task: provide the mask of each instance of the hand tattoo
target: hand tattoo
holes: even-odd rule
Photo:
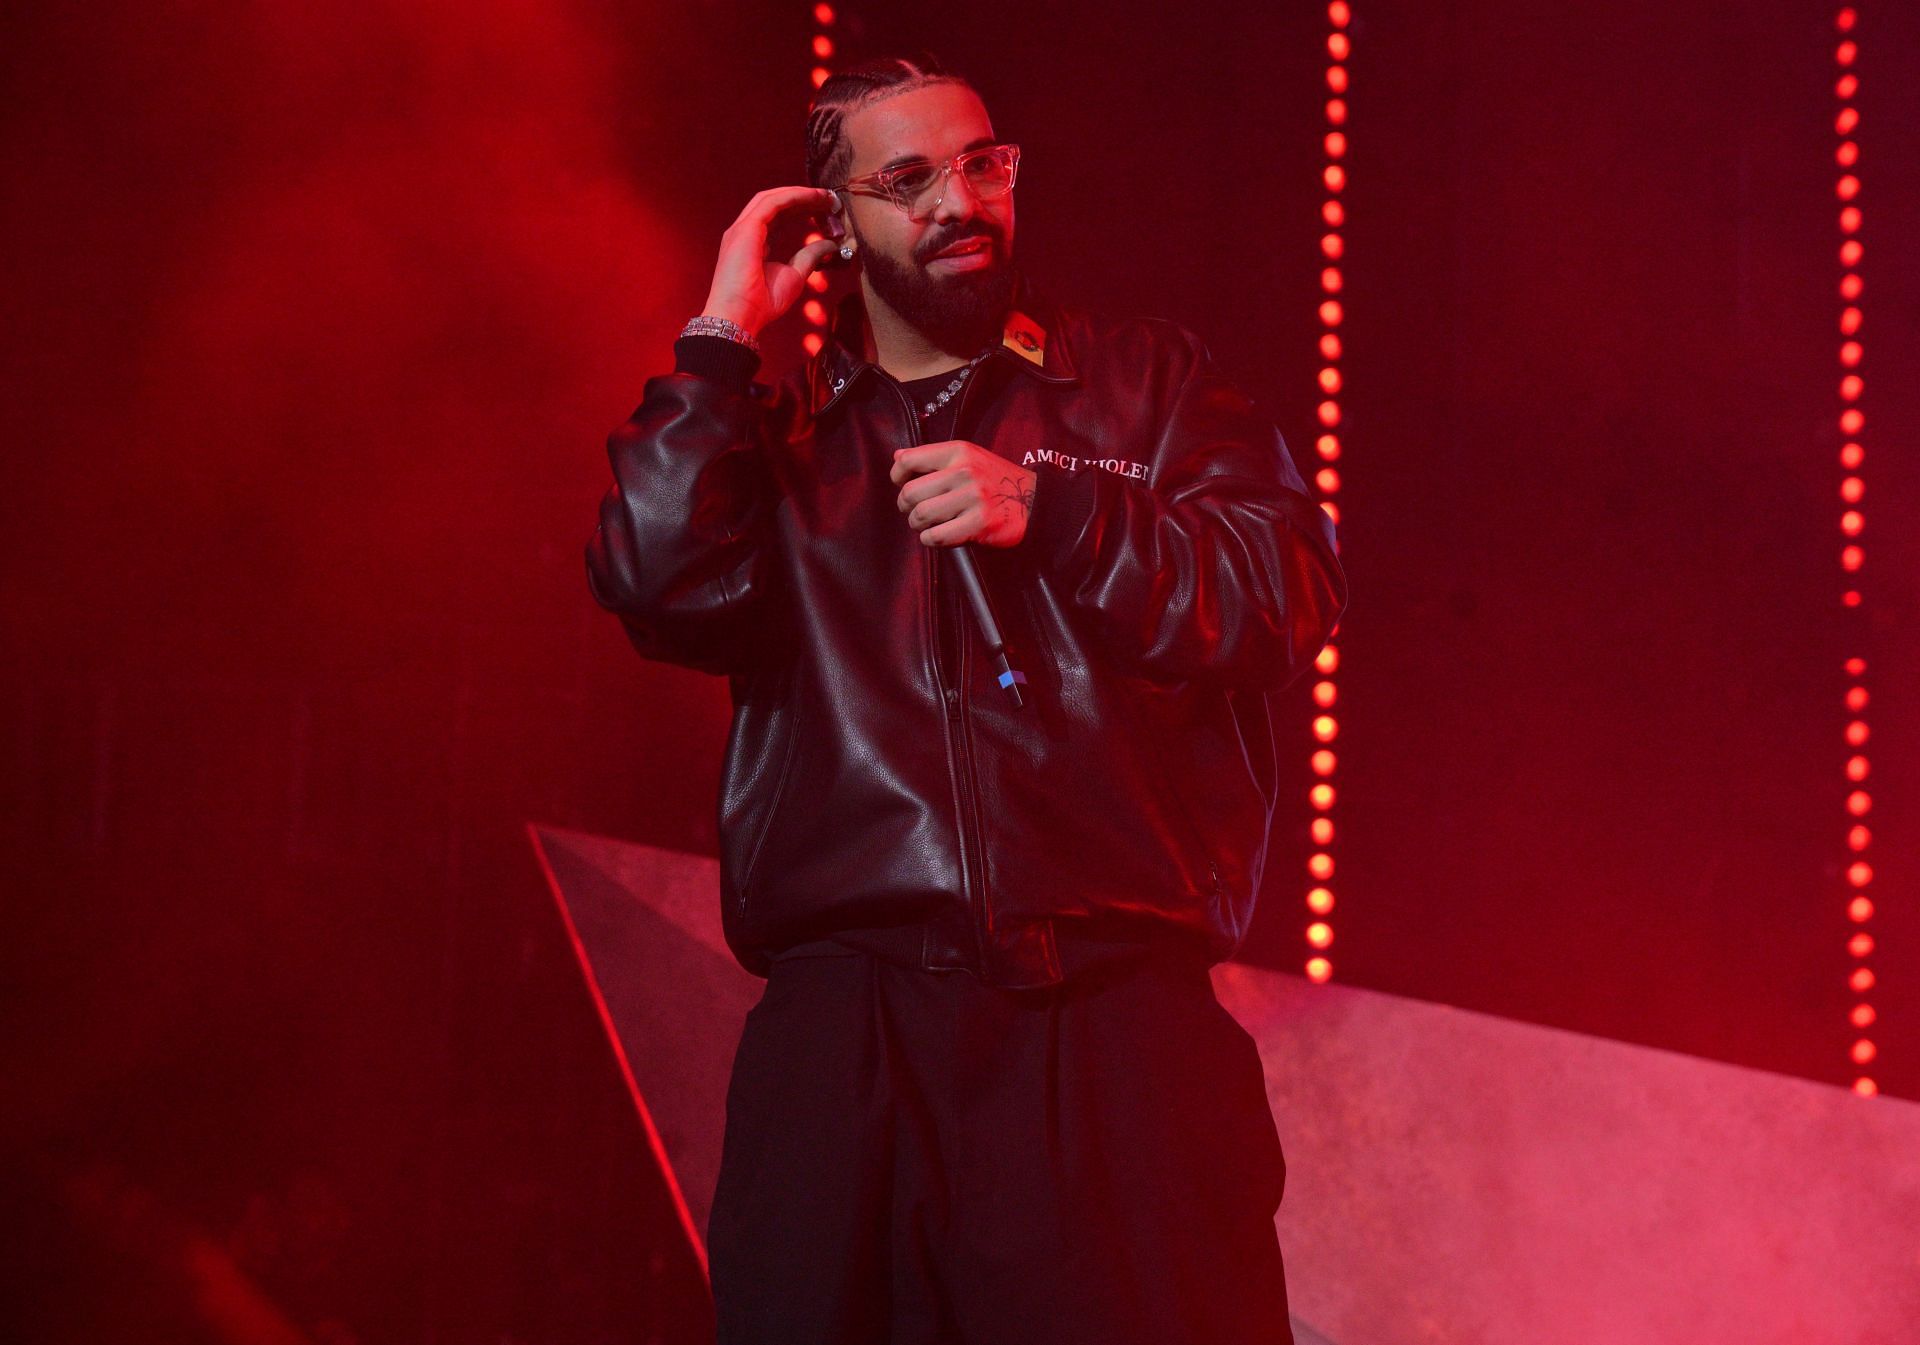
[[[1012,501],[1018,504],[1024,514],[1030,515],[1033,498],[1033,488],[1031,484],[1022,485],[1018,477],[1004,476],[1002,480],[1002,488],[997,490],[990,486],[986,488],[989,496],[996,504],[1002,501]]]

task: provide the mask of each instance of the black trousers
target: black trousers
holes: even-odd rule
[[[1292,1345],[1282,1259],[1274,1223],[1286,1172],[1255,1043],[1217,1001],[1203,959],[1157,955],[1036,990],[994,989],[965,972],[935,973],[852,953],[780,959],[747,1019],[731,1075],[721,1171],[708,1231],[719,1345],[1130,1345]]]

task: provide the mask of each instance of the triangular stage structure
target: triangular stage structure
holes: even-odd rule
[[[1849,1089],[1237,964],[1215,968],[1217,994],[1259,1043],[1288,1167],[1278,1223],[1299,1345],[1920,1345],[1920,1104],[1854,1095]],[[743,1019],[765,984],[736,964],[721,936],[714,860],[538,825],[530,832],[606,1027],[611,1060],[622,1072],[703,1267],[705,1223],[718,1171],[726,1086]]]

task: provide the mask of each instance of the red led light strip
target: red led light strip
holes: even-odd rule
[[[1862,257],[1859,148],[1854,138],[1860,118],[1854,101],[1858,92],[1856,27],[1857,10],[1842,7],[1835,18],[1840,40],[1834,51],[1838,74],[1835,90],[1839,105],[1836,120],[1841,279],[1839,416],[1843,547],[1839,556],[1846,585],[1842,598],[1844,606],[1857,610],[1863,602],[1858,580],[1865,560],[1860,538],[1865,522],[1861,511],[1864,415],[1859,406],[1864,386],[1859,370],[1863,359],[1860,261]],[[1845,727],[1848,831],[1847,916],[1853,927],[1847,945],[1852,964],[1848,985],[1854,997],[1848,1020],[1854,1035],[1848,1058],[1858,1072],[1851,1087],[1862,1096],[1876,1095],[1879,1085],[1867,1069],[1877,1057],[1877,1044],[1867,1033],[1877,1016],[1868,996],[1877,981],[1869,961],[1876,943],[1868,928],[1874,905],[1867,893],[1873,874],[1866,855],[1872,835],[1865,819],[1871,808],[1868,778],[1866,659],[1856,654],[1845,659],[1847,723]],[[1864,627],[1856,624],[1851,638],[1860,640]]]
[[[815,3],[810,8],[813,30],[810,42],[810,87],[817,90],[831,74],[829,63],[835,55],[836,45],[831,33],[837,18],[835,8],[827,3]],[[831,284],[823,266],[809,274],[806,282],[810,292],[801,309],[808,328],[802,338],[802,347],[808,356],[817,355],[824,345],[824,334],[831,320],[821,297]],[[817,230],[807,234],[805,241],[810,243],[820,240],[826,236]]]
[[[1321,463],[1313,476],[1322,507],[1338,525],[1339,474],[1342,374],[1341,304],[1344,213],[1342,198],[1347,185],[1347,101],[1351,6],[1342,0],[1335,0],[1327,6],[1328,24],[1325,117],[1321,251],[1322,255],[1318,391],[1316,452]],[[1305,900],[1311,918],[1304,931],[1309,952],[1303,970],[1311,981],[1324,984],[1334,976],[1329,950],[1335,937],[1331,917],[1335,902],[1332,888],[1336,754],[1331,745],[1338,734],[1336,673],[1339,661],[1338,626],[1333,637],[1316,658],[1312,696],[1316,709],[1312,730],[1316,745],[1310,760],[1315,781],[1310,787],[1312,851],[1306,865],[1311,884]]]

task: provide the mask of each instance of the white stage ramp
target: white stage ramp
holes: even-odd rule
[[[1299,1345],[1868,1345],[1920,1345],[1920,1103],[1855,1096],[1847,1089],[1229,963],[1214,972],[1220,999],[1259,1040],[1289,1172],[1278,1224]],[[720,935],[715,861],[560,829],[529,828],[607,1026],[611,1059],[628,1070],[636,1106],[682,1199],[688,1234],[699,1251],[717,1171],[726,1082],[742,1019],[763,983],[736,966]]]

